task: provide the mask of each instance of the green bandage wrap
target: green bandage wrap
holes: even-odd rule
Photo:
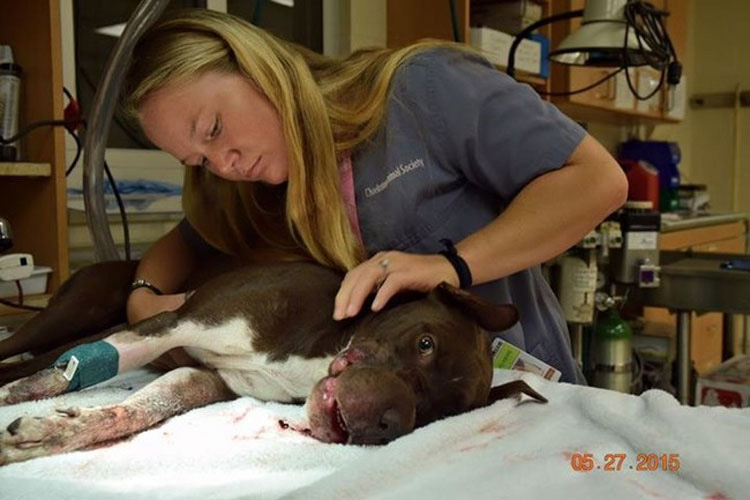
[[[116,348],[105,341],[98,341],[94,343],[79,345],[67,351],[56,360],[54,366],[65,371],[65,377],[69,380],[68,391],[73,391],[89,387],[114,377],[118,374],[119,360],[119,354]],[[73,356],[77,361],[77,367],[75,361],[71,363]]]

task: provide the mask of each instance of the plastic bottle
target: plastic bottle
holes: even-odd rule
[[[12,62],[4,62],[0,64],[0,137],[7,139],[17,134],[19,129],[20,95],[22,70],[20,66]],[[3,145],[0,149],[0,161],[16,161],[20,159],[20,143],[17,141],[11,144]]]

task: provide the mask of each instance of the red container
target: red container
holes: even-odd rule
[[[623,168],[629,181],[629,188],[628,199],[636,201],[651,201],[653,210],[659,211],[659,181],[658,170],[644,161],[636,161],[622,158],[619,162]]]

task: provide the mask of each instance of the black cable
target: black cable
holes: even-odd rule
[[[76,144],[76,153],[74,158],[69,167],[67,168],[65,174],[67,178],[70,174],[74,169],[81,156],[82,150],[82,146],[79,137],[75,133],[70,130],[66,128],[69,134],[74,140]]]
[[[123,200],[107,162],[104,159],[104,169],[116,200],[121,219],[123,226],[123,230],[124,248],[126,260],[131,260],[131,243],[130,238],[129,223]],[[68,129],[68,131],[76,143],[77,148],[75,157],[71,164],[66,171],[66,177],[73,171],[81,155],[82,147],[79,136]],[[63,87],[64,94],[72,101],[76,101],[68,89]],[[87,126],[86,120],[81,120],[81,124],[85,130]]]
[[[515,77],[515,54],[520,43],[530,35],[535,30],[541,27],[558,21],[570,19],[582,16],[584,11],[580,9],[554,15],[540,20],[532,24],[525,28],[516,35],[509,50],[508,60],[506,69],[506,73],[511,77]]]
[[[113,193],[115,196],[123,225],[124,248],[126,260],[131,260],[131,249],[129,228],[129,224],[126,211],[120,194],[106,160],[104,160],[104,169],[108,180],[112,188]]]
[[[69,100],[70,101],[75,101],[75,100],[70,91],[64,86],[63,87],[63,91],[66,96]]]
[[[511,77],[515,77],[515,54],[519,45],[527,36],[540,27],[559,21],[579,17],[583,14],[583,10],[575,10],[548,17],[530,25],[517,34],[509,51],[508,62],[506,72]],[[585,87],[571,91],[561,92],[548,92],[537,90],[540,95],[555,96],[567,96],[585,92],[594,88],[619,73],[624,68],[620,68],[591,84]]]
[[[657,94],[662,87],[666,78],[669,84],[674,85],[678,84],[681,78],[681,65],[678,61],[676,51],[664,24],[664,19],[668,14],[668,12],[656,9],[652,4],[639,0],[627,2],[625,8],[626,28],[623,46],[623,66],[626,70],[626,80],[631,93],[639,100],[647,100]],[[632,81],[627,68],[631,67],[630,53],[627,49],[627,42],[632,29],[638,43],[640,53],[648,65],[661,72],[659,82],[651,92],[644,96],[639,94]],[[650,50],[644,50],[646,46]]]
[[[453,34],[454,42],[461,43],[461,38],[456,10],[455,0],[449,0],[450,13],[451,17]]]
[[[7,139],[0,137],[0,144],[9,144],[14,142],[36,129],[45,126],[64,126],[75,140],[77,145],[77,153],[70,167],[66,168],[66,176],[71,173],[80,157],[81,149],[80,140],[77,135],[68,129],[66,125],[71,125],[81,123],[85,129],[87,125],[85,120],[42,120],[30,124],[13,136]],[[130,239],[129,224],[123,201],[106,160],[104,160],[104,169],[116,200],[120,214],[123,226],[124,246],[126,260],[131,260],[131,246]],[[73,100],[72,96],[68,90],[63,88],[64,92],[69,99]]]
[[[255,26],[260,26],[260,22],[262,17],[262,11],[264,0],[256,0],[256,3],[253,12],[251,20],[251,24]]]
[[[585,92],[594,88],[613,77],[625,69],[621,67],[610,73],[605,76],[599,80],[585,87],[578,89],[574,91],[560,92],[547,92],[535,89],[537,93],[541,95],[554,96],[565,96],[572,95]]]
[[[13,303],[4,299],[0,299],[0,304],[8,307],[25,310],[39,312],[45,309],[41,307],[25,305]]]
[[[585,92],[613,77],[621,71],[625,70],[628,87],[635,97],[640,100],[648,100],[660,90],[665,79],[672,85],[678,84],[681,76],[681,66],[677,60],[677,55],[663,21],[668,12],[655,9],[652,4],[639,0],[629,0],[625,7],[626,31],[623,46],[623,63],[621,67],[594,83],[583,88],[565,92],[551,92],[537,91],[540,95],[557,96],[566,96]],[[630,56],[627,46],[628,36],[632,28],[634,32],[639,46],[640,52],[647,64],[662,71],[658,86],[646,96],[639,95],[632,82],[628,69],[631,65]],[[520,43],[539,27],[558,21],[583,16],[583,10],[577,10],[551,16],[532,24],[517,34],[510,48],[506,71],[509,76],[515,77],[515,54]],[[650,51],[643,50],[645,46],[649,47]]]
[[[24,304],[24,296],[23,289],[21,285],[20,280],[15,280],[15,284],[18,291],[18,303],[13,303],[7,300],[0,299],[0,304],[2,304],[9,307],[33,311],[40,311],[44,309],[39,307],[33,306],[29,306]]]
[[[13,136],[9,138],[0,137],[0,144],[4,145],[11,144],[15,142],[22,137],[26,135],[32,131],[38,128],[45,126],[62,126],[72,123],[65,120],[41,120],[36,122],[33,122],[25,127],[20,131]]]

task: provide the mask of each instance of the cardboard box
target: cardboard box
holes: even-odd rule
[[[735,407],[750,407],[750,355],[738,355],[726,361],[709,373],[699,377],[696,386],[696,405]]]
[[[503,67],[507,67],[509,51],[514,39],[512,35],[496,30],[485,27],[471,27],[471,45],[482,52],[484,56],[493,63]],[[543,55],[542,44],[538,41],[525,39],[518,46],[515,57],[515,69],[538,75],[542,73],[542,61]]]

